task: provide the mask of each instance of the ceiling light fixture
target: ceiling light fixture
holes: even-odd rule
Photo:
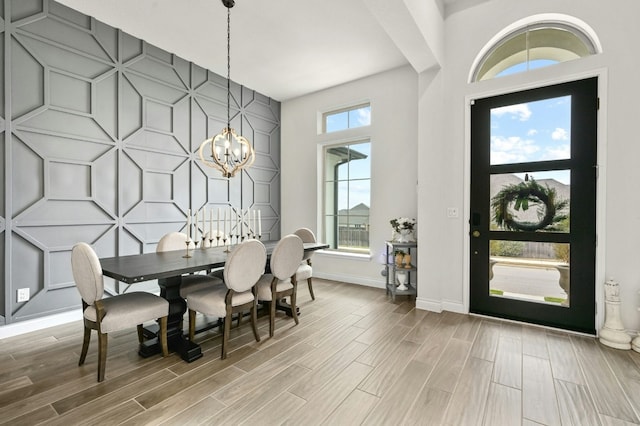
[[[255,160],[255,152],[250,142],[242,136],[236,134],[235,130],[230,127],[230,102],[231,98],[230,81],[230,15],[231,9],[235,4],[235,0],[222,0],[223,5],[227,8],[227,125],[220,133],[213,137],[206,139],[200,146],[199,151],[199,155],[204,164],[218,170],[227,178],[233,177],[239,171],[252,165]],[[211,156],[205,159],[205,146],[211,145]]]

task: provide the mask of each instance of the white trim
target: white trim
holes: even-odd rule
[[[469,83],[474,83],[474,77],[476,72],[482,61],[491,49],[501,42],[512,33],[531,25],[539,23],[555,23],[564,24],[575,28],[583,33],[592,42],[597,54],[603,53],[602,45],[594,29],[585,22],[580,19],[570,15],[555,13],[545,13],[526,17],[515,22],[505,27],[491,38],[478,53],[471,66],[467,81]]]
[[[70,311],[29,320],[22,321],[10,324],[0,327],[0,340],[6,338],[16,336],[30,332],[40,330],[59,325],[82,320],[82,312],[81,308],[76,310]]]
[[[597,147],[598,174],[596,194],[596,231],[597,239],[595,273],[595,300],[598,307],[595,317],[595,329],[599,330],[604,321],[604,290],[606,258],[606,214],[607,116],[608,72],[605,67],[592,70],[539,80],[466,95],[465,100],[465,109],[464,186],[464,197],[463,204],[465,221],[463,266],[462,264],[464,286],[463,293],[463,304],[467,312],[469,312],[470,277],[470,241],[468,237],[470,229],[470,213],[471,139],[471,102],[476,99],[499,95],[594,77],[598,77],[598,96],[600,100],[600,107],[598,114]],[[527,73],[533,76],[536,73]]]
[[[416,297],[416,309],[426,310],[438,313],[445,311],[453,312],[463,314],[468,314],[468,309],[465,308],[465,306],[457,301],[445,300],[440,301],[433,299],[428,299]]]
[[[314,277],[316,278],[329,280],[334,281],[342,282],[348,284],[355,284],[369,287],[385,289],[386,283],[383,281],[379,281],[361,277],[362,276],[352,276],[341,274],[337,274],[325,273],[317,272],[314,268]]]
[[[416,297],[416,309],[424,310],[439,313],[441,313],[443,310],[442,302],[438,300],[425,298]]]
[[[363,261],[370,262],[372,258],[372,254],[362,254],[351,252],[332,250],[319,250],[314,253],[322,257],[331,257],[344,259],[358,261]]]
[[[462,314],[468,314],[468,310],[464,305],[457,301],[443,300],[442,302],[442,306],[443,310]]]
[[[325,181],[325,152],[328,147],[351,145],[362,143],[369,143],[373,148],[373,142],[369,130],[370,126],[363,126],[346,130],[354,130],[365,129],[368,131],[360,135],[338,138],[331,138],[327,140],[318,140],[316,144],[317,189],[316,194],[317,205],[316,216],[318,235],[326,236],[325,221],[325,204],[326,196],[325,192],[326,188]],[[370,182],[373,182],[373,170],[370,168]],[[320,135],[320,136],[333,135],[333,133]],[[341,253],[354,254],[346,251]],[[371,212],[373,206],[369,206]],[[324,237],[320,240],[326,240]],[[332,251],[333,254],[338,251]]]

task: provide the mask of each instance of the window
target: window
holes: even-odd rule
[[[599,53],[600,50],[596,41],[584,31],[572,23],[544,21],[546,22],[532,22],[508,32],[497,40],[493,41],[486,47],[484,52],[476,62],[471,81],[479,81],[516,73],[522,72],[584,57]]]
[[[371,119],[370,112],[371,114],[370,106],[369,104],[366,104],[339,110],[328,112],[323,115],[323,119],[324,133],[328,133],[370,125]]]
[[[324,239],[333,249],[365,254],[369,254],[369,219],[371,184],[371,161],[370,157],[371,145],[369,141],[361,141],[356,143],[328,146],[324,149]]]

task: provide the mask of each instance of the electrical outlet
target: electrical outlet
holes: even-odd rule
[[[22,288],[17,290],[17,302],[19,303],[28,301],[30,297],[30,289],[28,288]]]
[[[458,216],[458,208],[452,207],[448,207],[447,210],[447,217],[452,218],[457,218]]]

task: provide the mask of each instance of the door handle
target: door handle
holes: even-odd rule
[[[472,233],[472,236],[476,238],[480,237],[480,231],[476,230],[475,229]]]

